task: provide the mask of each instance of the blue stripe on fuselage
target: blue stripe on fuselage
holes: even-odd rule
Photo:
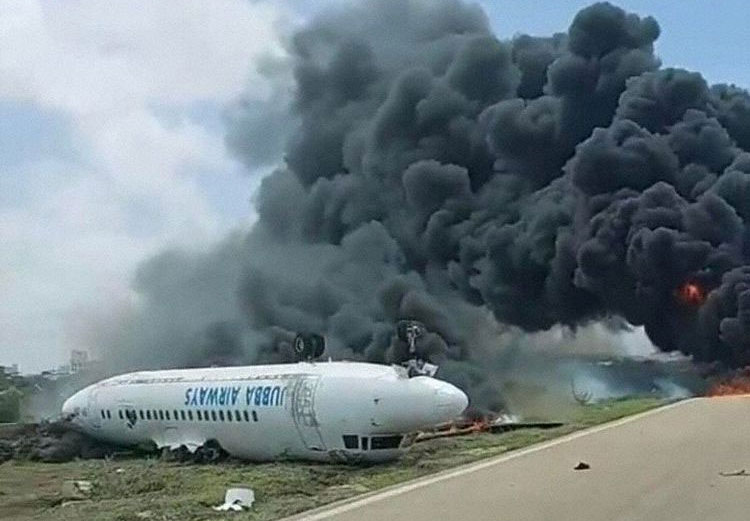
[[[242,386],[203,386],[199,387],[189,387],[185,392],[184,406],[195,407],[219,407],[227,406],[234,407],[238,405],[238,399],[242,390]],[[279,385],[253,386],[247,385],[245,389],[245,406],[264,407],[283,407],[287,389]]]

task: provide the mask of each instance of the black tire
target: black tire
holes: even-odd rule
[[[306,345],[304,337],[302,334],[298,334],[295,338],[293,344],[294,351],[297,356],[301,357],[305,350]]]
[[[299,360],[309,360],[318,358],[323,355],[325,348],[325,341],[323,336],[312,333],[300,333],[295,338],[293,344],[294,351]]]

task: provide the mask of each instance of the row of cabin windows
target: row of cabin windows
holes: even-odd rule
[[[144,410],[140,409],[136,412],[141,420],[194,421],[249,422],[251,417],[254,422],[258,421],[257,412],[253,410],[249,414],[247,410],[217,410],[186,410],[165,410]],[[111,411],[102,409],[100,412],[102,419],[112,419]],[[119,419],[126,420],[126,413],[121,409],[117,411]]]

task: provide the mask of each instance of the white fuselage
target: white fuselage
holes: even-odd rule
[[[159,447],[195,449],[210,440],[216,440],[230,455],[251,460],[269,460],[282,457],[329,461],[381,461],[396,458],[409,444],[408,433],[453,419],[464,410],[468,402],[466,395],[453,385],[425,376],[408,378],[400,368],[373,364],[348,362],[323,362],[253,366],[154,371],[125,374],[104,380],[79,391],[64,403],[63,412],[82,430],[93,437],[116,444],[134,444],[153,442]]]

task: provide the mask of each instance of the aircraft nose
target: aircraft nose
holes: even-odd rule
[[[83,391],[79,391],[67,399],[63,404],[62,408],[62,412],[63,416],[68,417],[73,417],[78,415],[81,411],[85,404],[84,403],[85,399]]]
[[[457,417],[466,409],[469,401],[467,395],[462,391],[453,385],[446,382],[440,382],[440,385],[435,394],[437,408],[449,419]]]

